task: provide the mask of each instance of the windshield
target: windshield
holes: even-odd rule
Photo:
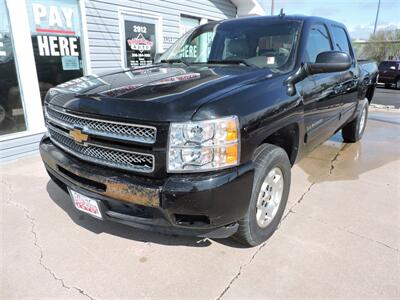
[[[276,21],[258,19],[229,22],[215,23],[206,24],[186,33],[160,57],[160,62],[182,62],[187,64],[202,63],[213,63],[224,64],[241,63],[250,66],[279,69],[292,67],[294,52],[299,35],[300,23],[296,21]]]

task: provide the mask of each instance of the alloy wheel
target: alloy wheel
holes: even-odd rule
[[[265,228],[272,221],[276,214],[278,210],[282,197],[283,192],[284,182],[283,174],[280,168],[275,167],[268,173],[261,187],[258,197],[256,211],[256,217],[257,223],[260,228]]]

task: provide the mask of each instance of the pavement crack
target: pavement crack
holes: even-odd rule
[[[333,172],[336,166],[335,167],[335,162],[337,162],[339,157],[348,145],[349,144],[345,144],[343,147],[342,146],[333,158],[332,158],[330,162],[331,164],[329,172],[329,174],[330,176]]]
[[[295,211],[293,210],[294,206],[297,206],[296,205],[292,206],[291,208],[289,208],[287,213],[283,216],[281,222],[280,220],[279,228],[281,224],[290,214],[295,214]]]
[[[364,235],[362,235],[360,234],[347,229],[342,228],[342,230],[343,230],[348,233],[356,236],[363,239],[367,240],[371,242],[373,242],[390,249],[397,252],[400,252],[400,249],[395,248],[385,243],[378,240],[373,239]]]
[[[316,183],[317,182],[311,182],[307,189],[299,198],[288,210],[286,214],[284,214],[280,223],[279,226],[280,227],[283,222],[290,214],[294,214],[295,212],[293,209],[303,201],[306,195],[310,192],[312,188]]]
[[[7,190],[5,200],[6,203],[15,207],[23,211],[26,219],[30,222],[31,226],[30,231],[33,237],[33,245],[38,249],[40,254],[39,261],[40,266],[48,273],[50,274],[53,279],[61,283],[62,287],[69,290],[75,290],[80,294],[92,300],[96,299],[95,298],[86,293],[83,289],[75,286],[71,286],[66,284],[63,278],[57,276],[55,272],[49,267],[44,263],[44,255],[43,250],[39,243],[38,238],[38,233],[36,230],[36,219],[33,217],[28,208],[23,205],[12,200],[13,190],[12,185],[8,183],[1,179],[1,184],[5,186]]]
[[[227,292],[231,287],[236,280],[241,276],[242,272],[245,268],[251,264],[257,255],[266,245],[268,241],[266,241],[259,246],[258,246],[256,250],[250,258],[248,262],[240,266],[238,271],[225,288],[216,299],[216,300],[220,300]]]
[[[308,188],[300,197],[297,201],[297,204],[300,204],[304,199],[306,195],[310,192],[312,188],[316,183],[317,182],[311,182],[311,183]]]
[[[242,272],[242,270],[244,267],[244,265],[241,265],[238,272],[236,274],[230,281],[223,291],[222,292],[216,299],[216,300],[220,300],[226,293],[230,288],[234,282],[238,279]]]
[[[336,230],[343,231],[350,234],[362,239],[369,240],[367,241],[373,242],[397,252],[400,252],[400,249],[393,247],[385,243],[380,241],[358,233],[341,226],[336,226],[319,218],[309,216],[309,218],[313,219],[319,222],[328,226],[333,226]]]
[[[266,241],[257,248],[256,252],[255,252],[247,263],[240,266],[238,271],[225,288],[222,292],[216,299],[216,300],[220,300],[226,293],[231,287],[234,282],[241,276],[243,269],[249,265],[253,261],[256,256],[266,244],[268,242]],[[316,183],[315,181],[312,181],[305,192],[301,195],[297,201],[288,209],[287,213],[283,216],[281,221],[277,230],[279,229],[281,225],[290,214],[294,214],[295,213],[294,208],[301,203]],[[330,162],[331,164],[330,170],[328,176],[332,174],[332,173],[335,168],[335,163],[338,159],[341,154],[345,149],[347,145],[342,146]]]
[[[249,265],[253,261],[256,256],[266,244],[266,242],[260,245],[250,259],[246,264],[240,266],[238,271],[225,288],[222,292],[215,300],[220,300],[226,293],[231,287],[234,282],[241,276],[243,269]],[[305,198],[311,191],[316,182],[312,181],[305,192],[301,195],[295,203],[288,209],[287,213],[283,216],[281,221],[277,230],[278,230],[281,225],[289,215],[295,213],[294,208],[302,202]],[[335,162],[337,162],[340,156],[347,146],[346,144],[342,147],[341,147],[334,157],[331,159],[330,164],[331,164],[328,176],[332,174],[335,168]]]

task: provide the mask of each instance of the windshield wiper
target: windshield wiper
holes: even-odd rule
[[[171,64],[176,63],[182,63],[186,65],[187,66],[191,65],[186,61],[182,59],[164,59],[159,62],[163,63],[167,63]]]
[[[242,64],[249,67],[257,67],[254,65],[249,63],[245,60],[210,60],[206,63],[213,64]]]

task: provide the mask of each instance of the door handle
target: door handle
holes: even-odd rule
[[[342,92],[343,90],[343,84],[340,84],[336,85],[333,89],[334,94],[338,94]]]

